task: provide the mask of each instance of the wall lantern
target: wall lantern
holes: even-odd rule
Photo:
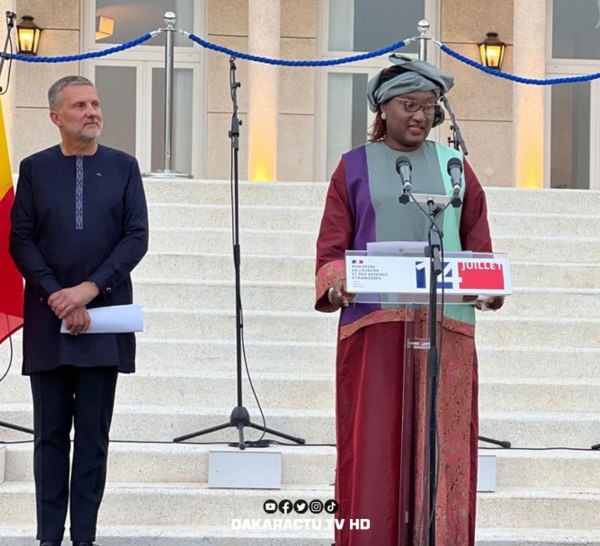
[[[506,44],[499,39],[497,32],[488,32],[486,38],[483,42],[478,44],[480,50],[481,62],[487,67],[500,70],[502,66],[506,45]]]
[[[17,50],[19,54],[33,56],[37,55],[41,33],[43,29],[39,28],[34,22],[32,16],[25,15],[17,25]]]
[[[108,17],[102,16],[97,16],[97,29],[95,33],[95,40],[98,41],[108,37],[112,36],[114,32],[114,19]]]

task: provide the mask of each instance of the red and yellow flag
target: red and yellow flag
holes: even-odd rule
[[[0,101],[0,343],[23,325],[23,280],[9,253],[10,213],[14,198],[14,193],[3,114]]]

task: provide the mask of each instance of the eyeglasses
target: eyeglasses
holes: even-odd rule
[[[403,99],[399,97],[393,97],[397,100],[403,103],[405,111],[408,113],[414,113],[421,109],[423,110],[424,114],[429,116],[434,115],[437,105],[438,104],[428,104],[422,105],[412,100],[407,99]]]

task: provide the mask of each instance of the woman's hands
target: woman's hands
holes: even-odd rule
[[[348,307],[355,295],[346,291],[346,285],[344,280],[337,280],[332,284],[327,293],[329,301],[332,305],[339,307]]]

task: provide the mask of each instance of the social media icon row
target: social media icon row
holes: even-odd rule
[[[293,511],[299,514],[304,514],[309,511],[314,514],[321,514],[323,511],[329,514],[334,514],[338,511],[339,505],[335,500],[331,499],[324,502],[317,500],[313,500],[309,501],[301,499],[294,502],[287,499],[285,499],[279,502],[269,499],[263,505],[264,511],[269,514],[273,514],[278,511],[283,514],[291,514]]]

